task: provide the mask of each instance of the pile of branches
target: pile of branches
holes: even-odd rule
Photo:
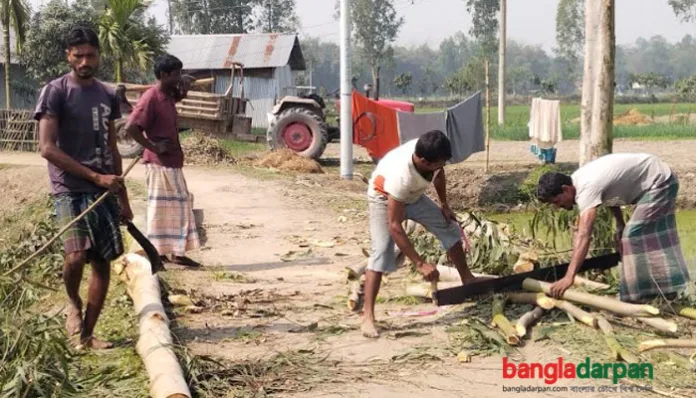
[[[477,309],[488,308],[478,323],[472,317],[452,330],[479,349],[509,353],[529,336],[530,327],[548,314],[565,315],[573,322],[598,331],[603,336],[612,358],[630,363],[640,362],[639,354],[650,350],[671,348],[680,349],[696,348],[696,340],[673,338],[679,336],[680,323],[687,333],[696,318],[695,300],[685,295],[679,301],[637,305],[622,302],[614,297],[618,289],[618,279],[607,271],[603,274],[587,273],[586,278],[576,276],[574,286],[559,299],[550,298],[550,284],[532,279],[525,280],[523,286],[524,292],[494,295],[491,299],[477,302]],[[571,213],[542,210],[536,213],[530,224],[534,232],[532,237],[523,236],[508,225],[488,220],[479,215],[457,214],[468,241],[464,243],[467,253],[468,263],[475,273],[496,277],[525,272],[541,267],[569,260],[570,251],[560,251],[555,241],[564,233],[571,234],[576,220]],[[426,261],[437,265],[440,276],[439,289],[460,284],[459,274],[451,265],[446,254],[435,237],[416,224],[408,221],[405,228],[417,250]],[[609,321],[635,323],[669,338],[642,341],[633,352],[622,344]],[[354,311],[360,309],[362,297],[362,278],[367,260],[346,270],[349,291],[348,308]],[[602,214],[596,225],[598,232],[592,242],[594,251],[603,253],[613,250],[609,244],[613,241],[610,214]],[[429,300],[433,296],[428,283],[407,284],[405,295]],[[696,354],[689,358],[675,351],[667,354],[671,361],[690,371],[696,371]],[[396,247],[397,265],[402,266],[406,260]],[[553,238],[553,242],[539,240],[541,236]],[[515,318],[507,318],[514,313]]]

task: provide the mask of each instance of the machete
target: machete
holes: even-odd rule
[[[144,250],[151,265],[151,270],[152,274],[164,269],[163,263],[157,250],[154,246],[136,227],[131,221],[127,221],[126,226],[129,233],[138,243]]]
[[[492,293],[522,290],[522,284],[525,279],[529,278],[546,282],[554,282],[560,279],[566,274],[569,263],[564,263],[555,266],[542,268],[527,272],[499,278],[492,279],[463,286],[459,286],[440,290],[433,292],[433,300],[438,306],[459,304],[477,297]],[[577,273],[592,269],[605,270],[615,266],[619,263],[621,256],[617,253],[609,254],[587,259],[583,263]]]

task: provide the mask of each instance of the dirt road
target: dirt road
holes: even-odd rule
[[[231,366],[240,363],[260,365],[278,353],[300,355],[308,361],[303,369],[291,368],[278,376],[280,387],[275,392],[280,396],[305,397],[408,397],[420,395],[443,397],[481,396],[498,397],[513,393],[502,392],[504,386],[547,386],[542,379],[504,380],[501,374],[502,360],[499,355],[474,357],[472,363],[459,363],[448,347],[452,337],[448,330],[477,311],[475,306],[450,308],[433,315],[411,318],[398,314],[403,311],[432,311],[433,304],[402,302],[403,288],[409,277],[403,270],[389,277],[378,305],[378,314],[384,333],[379,340],[364,339],[359,332],[359,317],[346,309],[346,286],[343,268],[362,260],[361,248],[368,248],[368,234],[362,209],[329,209],[319,189],[297,184],[290,180],[258,180],[243,175],[232,169],[185,167],[189,190],[195,194],[195,209],[203,215],[202,225],[205,247],[191,255],[206,266],[199,270],[169,269],[163,276],[176,291],[187,294],[202,306],[201,313],[189,313],[179,309],[174,333],[195,353],[221,358]],[[529,362],[554,362],[560,357],[578,357],[582,352],[544,342],[529,343],[515,355]],[[43,161],[36,154],[1,154],[0,163],[27,165],[25,178],[47,184]],[[132,195],[137,224],[143,225],[145,199],[142,188]],[[563,379],[552,386],[559,387],[607,385],[597,380]],[[612,397],[618,394],[555,392],[541,393],[553,397]],[[144,185],[144,168],[139,164],[129,178]],[[317,190],[314,204],[306,200],[308,191]],[[540,393],[515,393],[522,397],[538,397]],[[272,382],[271,375],[261,376],[267,386]]]

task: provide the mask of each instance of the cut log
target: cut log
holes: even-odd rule
[[[135,253],[129,253],[122,259],[121,277],[127,285],[127,292],[132,299],[139,318],[139,339],[136,346],[136,350],[143,360],[150,382],[150,395],[154,398],[190,398],[191,394],[185,381],[183,373],[173,349],[173,342],[169,327],[169,321],[160,298],[161,294],[158,276],[151,273],[151,265],[145,257]]]
[[[562,297],[565,300],[608,311],[617,314],[630,317],[641,316],[654,316],[659,315],[659,310],[653,306],[625,303],[615,299],[607,297],[599,296],[575,290],[568,289]],[[532,279],[525,279],[523,282],[523,288],[528,291],[549,293],[551,284]]]
[[[593,314],[597,321],[598,326],[605,336],[605,340],[613,356],[614,360],[622,360],[628,363],[638,363],[639,359],[619,344],[614,335],[613,329],[610,323],[605,318],[598,314]]]
[[[538,293],[524,292],[522,293],[509,293],[507,297],[509,301],[518,304],[533,304],[538,306],[545,310],[549,310],[555,307],[555,300],[547,296],[543,293]]]
[[[637,317],[636,319],[641,322],[645,324],[663,332],[672,333],[676,333],[678,330],[678,325],[675,323],[661,318],[655,317]]]
[[[647,351],[660,348],[696,348],[696,340],[680,339],[657,339],[641,342],[639,345],[639,352]]]
[[[493,326],[498,328],[505,338],[506,342],[511,345],[518,345],[520,341],[515,328],[505,316],[504,313],[505,298],[501,295],[495,295],[493,300],[492,309],[492,322]]]
[[[350,282],[349,294],[347,302],[347,306],[350,311],[359,311],[362,306],[363,294],[363,287],[361,281],[357,279]]]
[[[533,271],[534,269],[534,263],[531,261],[520,257],[520,258],[513,266],[513,273],[516,274]]]
[[[596,318],[589,313],[569,302],[564,300],[555,300],[555,307],[565,312],[573,317],[577,320],[593,328],[597,328],[597,322]]]
[[[408,296],[432,299],[433,286],[430,282],[425,282],[423,283],[419,283],[407,285],[406,290],[406,295]],[[440,290],[457,286],[461,286],[461,283],[449,282],[444,283],[440,283],[436,286]]]
[[[577,276],[575,276],[574,281],[574,286],[583,287],[591,291],[606,290],[610,288],[610,286],[606,284],[597,282]]]
[[[695,320],[696,320],[696,308],[686,307],[688,306],[677,305],[673,305],[674,309],[675,310],[677,315]]]
[[[349,281],[359,280],[364,273],[368,264],[368,260],[363,260],[358,264],[352,265],[345,268],[347,279]]]
[[[461,285],[461,278],[456,268],[452,266],[446,266],[441,264],[437,264],[437,269],[440,275],[439,280],[443,282],[459,282],[459,285]],[[473,276],[477,278],[497,278],[497,276],[472,272]]]
[[[529,311],[520,317],[515,326],[516,331],[518,336],[522,338],[526,336],[528,328],[542,317],[544,313],[544,308],[537,306],[533,310]]]

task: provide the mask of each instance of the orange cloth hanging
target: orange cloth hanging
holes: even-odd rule
[[[382,158],[386,153],[400,145],[399,139],[397,117],[397,111],[382,105],[360,94],[354,90],[352,94],[353,141],[353,143],[366,148],[370,156],[378,160]]]

